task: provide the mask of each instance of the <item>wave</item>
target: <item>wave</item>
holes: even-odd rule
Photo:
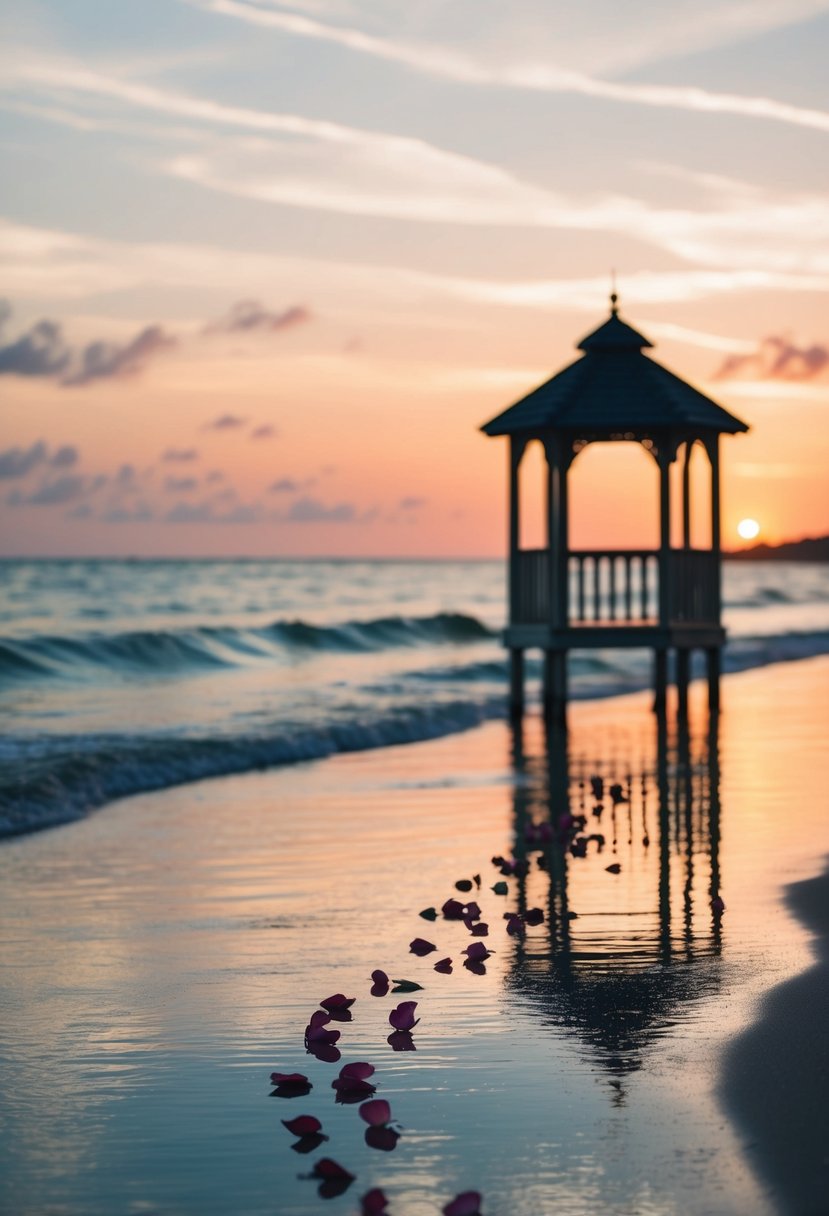
[[[83,674],[84,669],[106,669],[115,673],[137,674],[180,673],[208,668],[240,666],[255,661],[277,661],[288,653],[329,651],[357,653],[426,645],[463,644],[494,638],[496,634],[474,616],[444,612],[424,617],[389,616],[366,621],[351,621],[325,626],[301,620],[278,620],[260,628],[239,629],[234,627],[208,626],[187,630],[162,630],[0,639],[0,680],[21,680]]]
[[[15,765],[16,777],[0,783],[0,836],[22,834],[72,821],[113,800],[212,777],[232,775],[352,752],[427,740],[470,729],[488,719],[503,716],[506,709],[503,694],[480,702],[458,701],[436,705],[408,705],[384,714],[317,727],[297,725],[255,735],[220,734],[185,738],[151,734],[135,736],[105,735],[55,738],[45,755],[40,746],[29,749]]]

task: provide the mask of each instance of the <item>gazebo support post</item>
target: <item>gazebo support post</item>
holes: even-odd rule
[[[690,650],[686,648],[679,648],[676,652],[676,679],[678,702],[677,707],[679,720],[687,719],[688,709],[688,693],[690,669]]]
[[[510,648],[509,655],[509,707],[510,715],[513,720],[520,720],[524,711],[524,651],[519,648]]]
[[[519,468],[526,446],[526,441],[518,437],[512,437],[510,441],[509,468],[510,501],[509,508],[509,621],[517,620],[519,613],[519,566],[520,520]],[[510,648],[509,673],[509,708],[512,719],[519,719],[524,711],[524,653],[522,648]]]
[[[719,646],[706,650],[708,686],[708,698],[709,710],[713,713],[719,712],[720,705],[721,650]]]
[[[654,650],[654,696],[653,709],[658,715],[666,713],[667,703],[667,649],[661,648]]]

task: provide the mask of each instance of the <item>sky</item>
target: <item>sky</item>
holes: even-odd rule
[[[4,165],[0,203],[0,553],[7,555],[497,556],[506,545],[506,443],[480,435],[480,426],[576,357],[575,344],[606,318],[613,269],[623,317],[655,343],[653,356],[749,423],[751,433],[723,440],[723,544],[739,548],[738,521],[754,517],[768,543],[829,532],[829,341],[826,300],[829,283],[829,0],[515,1],[425,0],[409,7],[385,0],[143,0],[140,5],[82,0],[8,0],[0,6],[0,136]],[[572,546],[656,544],[656,465],[642,449],[616,444],[588,447],[572,468]],[[527,457],[526,544],[540,541],[540,472]],[[695,537],[704,538],[705,459],[694,450]]]

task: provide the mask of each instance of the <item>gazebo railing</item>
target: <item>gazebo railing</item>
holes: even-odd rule
[[[607,623],[653,623],[659,616],[659,552],[651,550],[571,550],[568,559],[568,622],[572,624]]]
[[[567,560],[567,625],[656,625],[659,621],[659,550],[570,550]],[[669,555],[669,620],[676,622],[712,623],[718,620],[718,593],[717,555],[707,550],[670,550]],[[550,556],[546,548],[518,551],[513,582],[512,621],[521,624],[552,624]]]

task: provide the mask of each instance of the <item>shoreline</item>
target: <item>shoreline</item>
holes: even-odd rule
[[[474,730],[491,721],[509,721],[506,693],[478,702],[455,702],[448,706],[406,705],[388,720],[389,734],[378,741],[379,722],[333,724],[321,730],[313,742],[305,729],[294,728],[294,733],[261,737],[230,736],[191,740],[152,740],[157,750],[152,762],[167,765],[163,775],[135,771],[136,757],[126,738],[120,745],[124,754],[104,772],[99,767],[86,778],[86,787],[65,788],[62,795],[63,813],[57,818],[45,807],[43,821],[13,821],[39,800],[37,792],[11,788],[0,824],[0,850],[3,842],[75,824],[123,800],[258,771],[274,771],[338,756],[450,738]],[[623,691],[573,690],[569,707],[624,704],[651,695],[650,684],[645,681]],[[721,675],[724,690],[734,679],[751,673],[796,664],[825,661],[828,656],[822,652],[751,662]],[[435,721],[435,710],[453,713],[455,720]],[[527,710],[528,718],[540,713],[540,704],[530,703]],[[694,676],[689,687],[693,690],[704,683],[704,677]],[[675,688],[669,685],[669,696],[676,696]],[[72,806],[73,798],[88,800]]]

